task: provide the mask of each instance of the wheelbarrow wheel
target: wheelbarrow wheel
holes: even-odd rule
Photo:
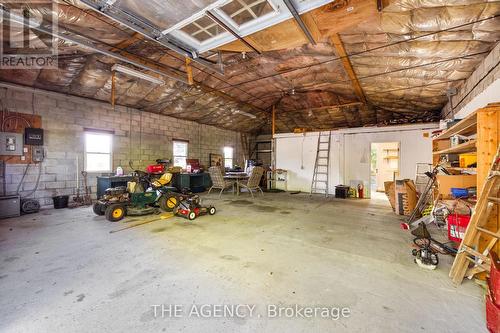
[[[104,205],[98,202],[95,202],[93,205],[93,212],[97,215],[101,216],[105,214],[105,209]]]
[[[112,204],[106,208],[105,215],[107,220],[112,222],[116,222],[124,218],[126,214],[126,208],[124,205],[120,204]]]
[[[160,207],[163,211],[167,212],[171,212],[179,205],[179,201],[178,196],[172,193],[167,193],[169,194],[164,194],[160,197],[159,202]]]

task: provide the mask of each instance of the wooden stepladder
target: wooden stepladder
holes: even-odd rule
[[[500,146],[499,146],[487,177],[477,202],[476,207],[459,248],[459,250],[449,274],[455,284],[460,284],[465,277],[471,277],[476,274],[485,271],[490,272],[490,259],[488,255],[490,251],[495,245],[500,238],[500,230],[490,230],[485,227],[496,204],[500,204],[500,200],[498,197],[498,192],[500,188]],[[485,249],[481,252],[478,251],[478,247],[481,236],[485,236],[490,239]],[[469,266],[472,262],[473,266]]]

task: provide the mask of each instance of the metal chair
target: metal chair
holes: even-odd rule
[[[259,185],[264,172],[264,168],[259,166],[257,166],[252,169],[250,173],[249,178],[246,184],[241,184],[240,186],[244,188],[247,188],[252,196],[254,199],[253,190],[260,190],[261,194],[264,195],[262,190]]]
[[[208,169],[212,181],[212,185],[209,190],[207,194],[210,194],[211,190],[214,189],[220,189],[219,198],[221,197],[222,193],[226,188],[233,187],[235,182],[233,181],[229,181],[224,179],[221,168],[217,166],[213,166]]]

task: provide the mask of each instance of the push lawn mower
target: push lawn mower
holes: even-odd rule
[[[151,181],[150,175],[137,169],[134,173],[137,180],[128,183],[127,187],[124,186],[107,189],[103,197],[98,200],[93,206],[94,213],[98,215],[105,215],[106,219],[113,222],[121,220],[127,215],[144,215],[156,213],[158,211],[157,206],[159,206],[163,211],[170,212],[176,208],[181,199],[180,194],[174,192],[176,188],[168,186],[173,174],[166,173],[156,180]],[[144,190],[145,186],[148,189]]]
[[[410,232],[417,238],[414,238],[415,247],[412,251],[412,255],[416,258],[414,260],[417,265],[422,268],[432,270],[436,269],[439,262],[438,254],[450,255],[454,256],[457,254],[457,250],[449,245],[438,241],[432,238],[424,222],[420,222],[417,228]]]
[[[202,206],[199,196],[183,191],[183,196],[178,206],[174,210],[174,214],[185,217],[190,220],[194,220],[197,217],[201,215],[207,215],[205,214],[214,215],[216,212],[216,208],[213,206]]]

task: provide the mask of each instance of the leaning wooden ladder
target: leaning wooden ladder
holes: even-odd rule
[[[311,186],[311,194],[325,194],[325,196],[328,196],[328,192],[329,166],[329,157],[331,137],[331,132],[319,132],[317,150],[315,163],[313,176]]]
[[[455,284],[460,284],[466,276],[471,277],[478,273],[490,270],[490,260],[488,256],[489,251],[492,249],[500,238],[500,230],[492,231],[483,227],[487,223],[495,205],[500,204],[500,201],[497,195],[500,188],[500,146],[499,146],[488,176],[480,194],[476,207],[459,248],[459,250],[449,274]],[[491,239],[482,253],[477,250],[481,233],[491,237]],[[471,262],[475,265],[469,268]]]

